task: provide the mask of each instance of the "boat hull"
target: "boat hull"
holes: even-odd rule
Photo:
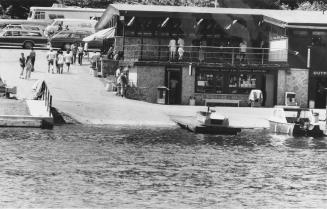
[[[319,125],[314,125],[312,129],[301,127],[301,125],[300,124],[290,123],[282,123],[271,121],[269,121],[270,127],[270,131],[274,133],[285,134],[291,135],[294,136],[323,136],[324,134]]]

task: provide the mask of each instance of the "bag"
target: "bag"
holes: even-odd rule
[[[34,72],[34,66],[31,67],[31,72]]]

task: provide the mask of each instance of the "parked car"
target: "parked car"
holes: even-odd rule
[[[13,46],[20,46],[24,48],[31,48],[37,46],[42,46],[40,47],[46,46],[47,42],[48,42],[47,38],[43,35],[42,31],[27,30],[7,29],[8,30],[3,30],[0,34],[0,45]]]
[[[13,29],[22,30],[27,30],[40,31],[44,32],[43,31],[45,28],[46,27],[42,27],[34,25],[17,24],[16,24],[11,24],[7,25],[4,29],[3,27],[3,30]]]
[[[70,48],[72,44],[78,44],[83,43],[82,39],[92,34],[92,32],[88,31],[71,31],[67,30],[69,31],[61,31],[50,38],[49,37],[50,46],[54,48],[60,48],[64,50],[68,49]],[[92,50],[93,49],[100,49],[102,46],[102,41],[92,41],[88,43],[88,48]]]

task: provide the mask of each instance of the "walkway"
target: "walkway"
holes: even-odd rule
[[[86,60],[82,66],[78,65],[73,65],[69,73],[65,69],[63,74],[50,74],[47,72],[46,51],[36,51],[36,57],[35,70],[30,80],[19,79],[20,68],[18,63],[18,59],[21,52],[29,53],[29,50],[20,50],[0,49],[0,74],[9,85],[14,85],[18,86],[18,98],[29,98],[31,93],[31,88],[34,82],[38,79],[45,79],[53,96],[53,106],[71,116],[80,122],[86,124],[112,124],[150,126],[174,126],[175,124],[170,120],[169,115],[175,115],[192,116],[197,111],[206,109],[205,107],[195,106],[172,106],[153,104],[140,101],[131,100],[115,96],[113,92],[107,92],[104,85],[99,78],[92,77],[89,73],[89,64]],[[230,118],[230,125],[249,127],[268,127],[267,119],[271,114],[272,108],[250,108],[218,107],[217,110]]]

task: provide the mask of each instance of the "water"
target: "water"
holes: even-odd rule
[[[278,135],[271,135],[263,131],[247,131],[235,136],[216,136],[196,135],[180,129],[134,129],[111,127],[92,127],[75,125],[57,127],[53,130],[0,128],[0,189],[0,207],[22,207],[27,208],[36,207],[133,208],[327,208],[327,138],[294,138]]]

